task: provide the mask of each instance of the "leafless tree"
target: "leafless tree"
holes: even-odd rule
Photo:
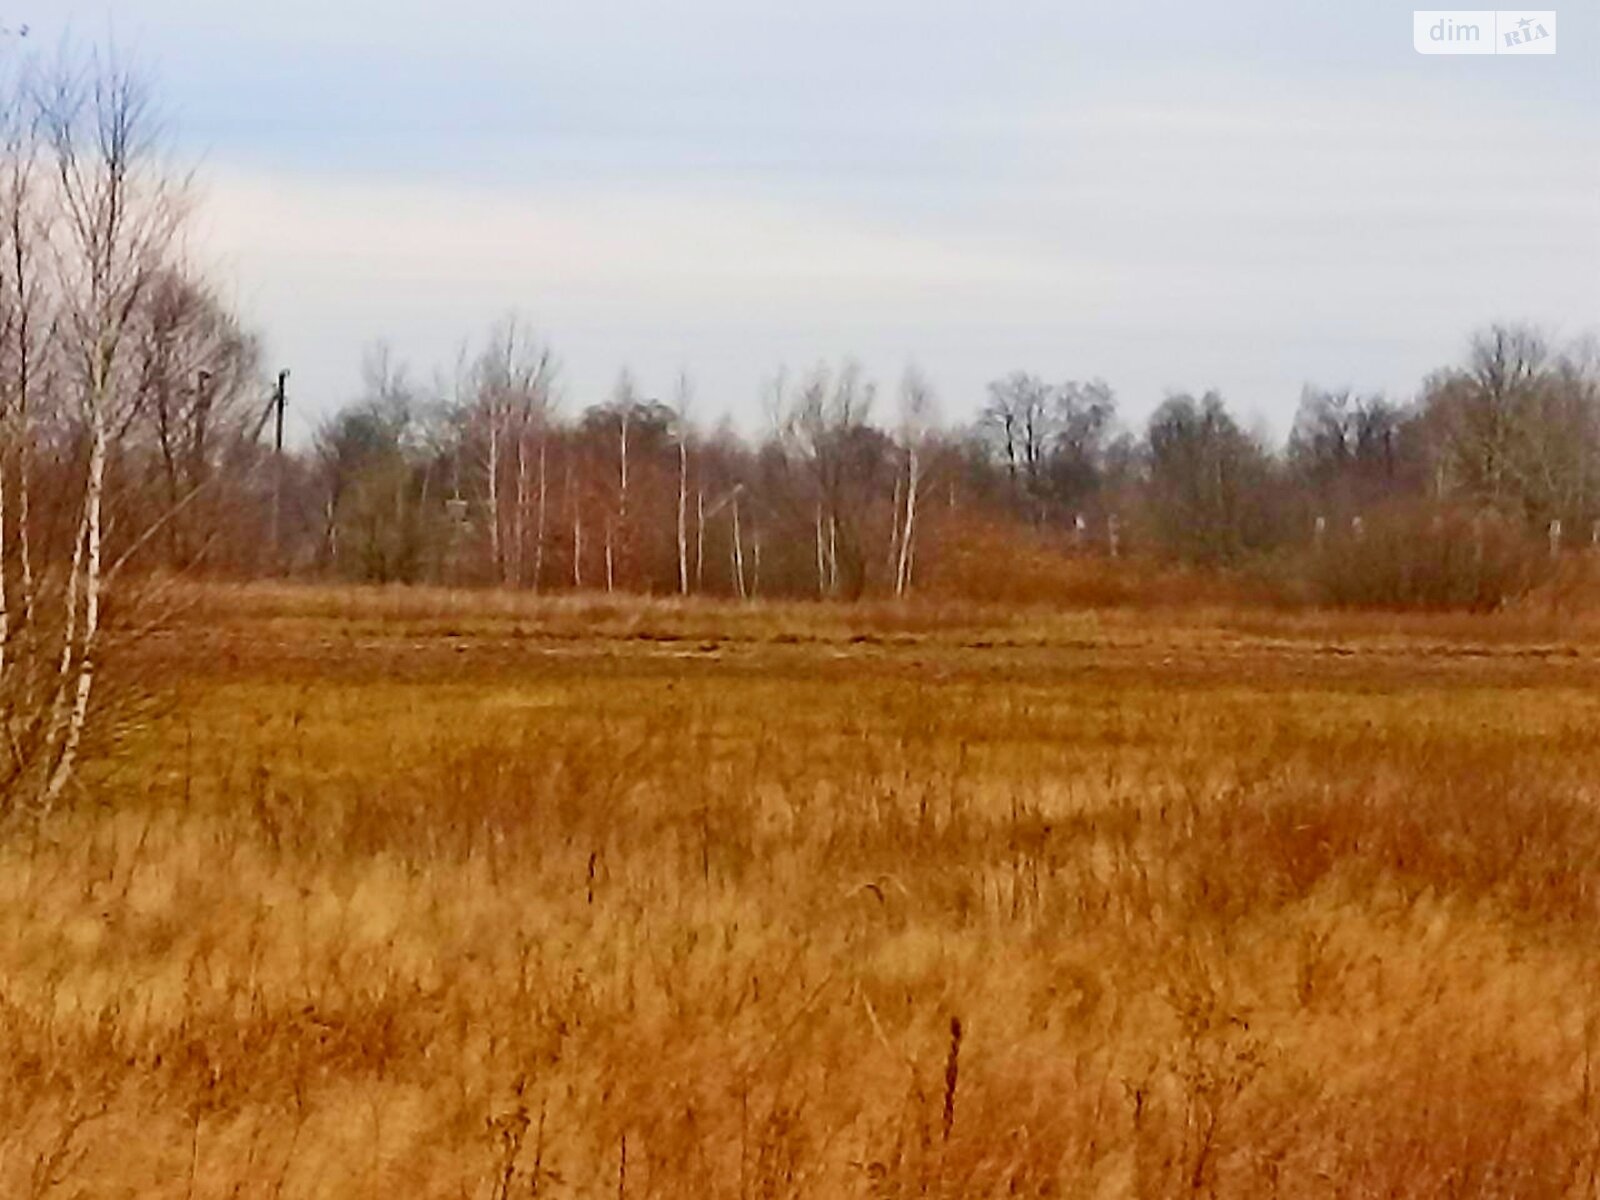
[[[979,418],[978,431],[987,450],[1002,463],[1014,502],[1036,523],[1043,523],[1048,516],[1075,513],[1097,486],[1104,471],[1107,438],[1117,410],[1111,388],[1100,379],[1054,385],[1026,372],[1016,372],[989,385],[989,399]]]
[[[15,723],[15,707],[30,711],[39,681],[33,677],[37,643],[31,489],[36,393],[50,343],[47,335],[54,319],[53,298],[47,291],[40,261],[44,231],[41,227],[40,134],[37,111],[22,102],[22,81],[9,80],[3,114],[3,161],[0,165],[0,327],[4,388],[0,392],[0,583],[0,675],[8,725]],[[13,767],[20,767],[13,744]],[[15,587],[10,575],[15,562]]]
[[[197,503],[217,468],[235,450],[259,407],[257,345],[203,284],[171,268],[155,275],[130,325],[134,395],[125,413],[126,426],[112,431],[115,442],[132,441],[131,449],[150,448],[157,479],[151,510],[170,514],[165,521],[168,565],[180,569],[193,564],[210,541],[221,533],[218,506]]]
[[[1600,516],[1595,466],[1600,454],[1600,374],[1582,346],[1560,351],[1539,332],[1528,327],[1496,325],[1474,336],[1466,365],[1434,373],[1423,390],[1420,420],[1430,440],[1434,461],[1432,484],[1436,499],[1467,502],[1545,527],[1551,520],[1564,519],[1581,528]]]
[[[105,591],[119,564],[154,531],[126,537],[120,559],[108,561],[106,507],[111,455],[141,409],[137,324],[160,280],[170,275],[185,204],[185,182],[160,163],[157,125],[145,89],[134,75],[115,62],[67,56],[54,69],[13,84],[4,106],[7,116],[0,184],[5,250],[0,277],[4,338],[3,418],[8,452],[0,460],[0,499],[15,494],[14,512],[0,502],[0,551],[14,545],[16,554],[0,553],[0,687],[6,750],[4,793],[12,804],[31,789],[45,811],[55,804],[74,774],[94,700],[102,647]],[[38,478],[33,458],[42,431],[52,439],[62,464],[52,473],[50,515],[65,528],[63,569],[55,571],[35,524]]]
[[[494,580],[525,585],[526,534],[529,515],[529,458],[531,445],[537,441],[539,461],[539,510],[536,518],[535,575],[542,573],[545,502],[545,434],[547,430],[555,365],[550,349],[540,341],[515,317],[506,317],[494,329],[471,369],[472,425],[478,437],[489,554]]]
[[[687,508],[689,477],[689,441],[691,424],[690,417],[693,389],[687,372],[680,372],[673,409],[679,463],[676,521],[679,595],[688,595],[690,587],[688,553]]]
[[[782,423],[779,434],[788,461],[795,462],[808,482],[814,509],[818,554],[819,592],[826,597],[858,597],[866,586],[865,526],[872,497],[889,459],[887,438],[868,421],[876,389],[853,363],[836,372],[820,367],[814,370],[781,405]]]
[[[982,413],[980,423],[995,439],[1013,484],[1034,487],[1041,473],[1050,432],[1051,387],[1038,377],[1020,371],[989,385],[989,400]]]
[[[1218,564],[1234,561],[1268,542],[1267,518],[1271,505],[1272,457],[1260,443],[1237,424],[1220,395],[1211,391],[1198,399],[1186,394],[1169,397],[1149,419],[1147,442],[1151,520],[1158,538],[1169,553],[1196,561]]]
[[[184,210],[184,185],[154,162],[156,128],[145,89],[132,74],[114,63],[94,70],[61,73],[45,97],[42,117],[51,165],[53,200],[61,216],[51,241],[72,358],[76,360],[77,419],[88,442],[81,520],[74,542],[60,676],[67,689],[53,707],[45,739],[52,749],[52,763],[45,792],[46,805],[58,798],[74,769],[92,697],[98,649],[104,576],[103,513],[106,467],[112,431],[126,422],[136,389],[131,378],[127,336],[138,307],[172,253]]]
[[[895,549],[894,593],[901,598],[910,590],[915,557],[917,508],[926,457],[927,444],[936,416],[936,401],[930,385],[920,371],[910,367],[902,380],[900,394],[900,444],[905,456],[904,486],[896,488],[897,495],[903,495],[903,510],[897,509],[894,525],[895,535],[891,542]]]

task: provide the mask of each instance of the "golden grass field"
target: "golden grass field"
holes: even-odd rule
[[[69,807],[0,840],[0,1195],[8,1197],[1574,1197],[1598,1194],[1600,1099],[1591,1061],[1600,1040],[1600,629],[1546,614],[1424,618],[1185,608],[1072,613],[951,607],[706,605],[274,587],[196,589],[168,601],[164,627],[123,649],[119,668],[144,695]]]

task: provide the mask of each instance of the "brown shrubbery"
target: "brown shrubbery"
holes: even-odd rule
[[[1433,610],[1491,611],[1525,596],[1555,575],[1555,561],[1548,540],[1533,535],[1523,522],[1506,519],[1494,514],[1406,505],[1382,510],[1364,519],[1360,527],[1333,530],[1322,542],[1280,563],[1290,588],[1314,603],[1343,607],[1402,608]]]
[[[1229,604],[1265,590],[1242,575],[1159,563],[1144,555],[1108,558],[1103,547],[1076,547],[1069,535],[1035,529],[1024,524],[972,516],[944,521],[919,583],[919,593],[930,598],[1007,606],[1032,605],[1072,608],[1160,607],[1198,603]]]

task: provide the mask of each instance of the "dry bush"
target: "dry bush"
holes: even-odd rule
[[[1158,608],[1194,603],[1227,604],[1261,593],[1244,579],[1222,572],[1159,564],[1142,557],[1107,558],[1104,546],[1078,551],[1062,533],[1035,530],[1012,522],[1001,523],[970,517],[943,522],[936,548],[918,578],[918,592],[936,600],[954,600],[1004,606],[1031,605],[1074,608]]]
[[[1542,615],[1569,629],[1585,623],[1600,611],[1600,548],[1590,545],[1562,555],[1527,594],[1509,607],[1530,616]]]
[[[1525,596],[1553,575],[1549,542],[1531,533],[1523,523],[1487,512],[1445,510],[1409,505],[1369,514],[1360,531],[1346,528],[1331,531],[1327,540],[1277,565],[1290,591],[1315,604],[1400,609],[1492,611]]]

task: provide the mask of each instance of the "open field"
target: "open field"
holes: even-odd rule
[[[186,592],[172,622],[122,654],[122,669],[144,682],[143,719],[102,747],[72,805],[0,842],[0,1195],[213,1197],[1590,1196],[1600,1177],[1600,1097],[1590,1064],[1600,1032],[1600,628],[1538,614],[1403,618],[1224,609],[1043,613],[962,608],[724,606],[257,587]]]

